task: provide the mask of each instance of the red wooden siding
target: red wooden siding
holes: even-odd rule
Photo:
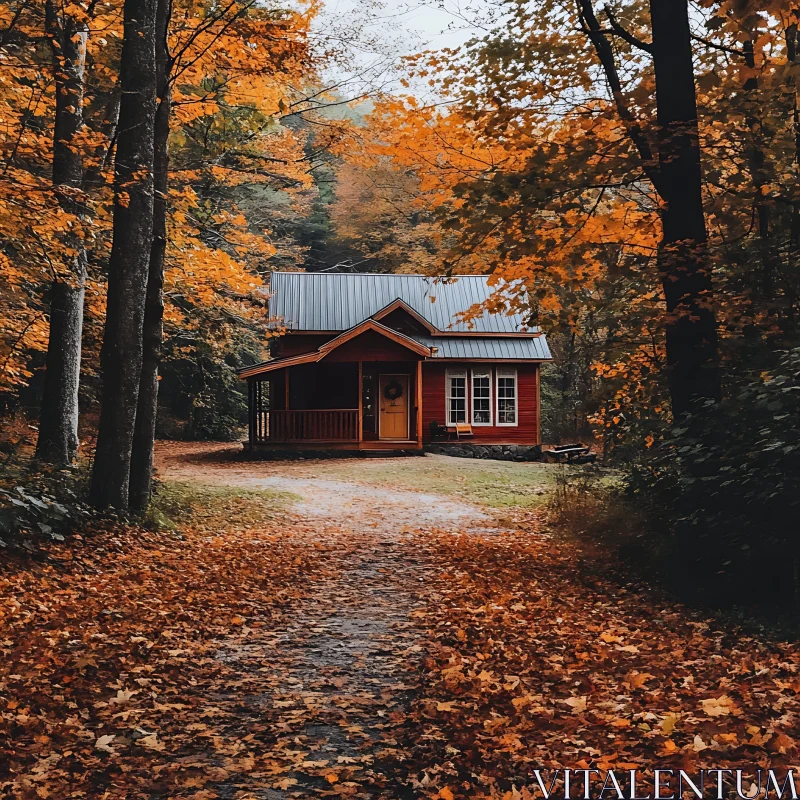
[[[328,361],[348,361],[352,362],[363,361],[415,361],[420,358],[417,354],[375,331],[370,330],[332,350],[324,359]]]
[[[278,337],[275,341],[275,347],[274,358],[281,358],[304,354],[315,351],[322,345],[334,338],[334,335],[324,334],[320,335],[302,334],[293,334],[289,333]]]
[[[496,417],[496,392],[495,367],[517,369],[518,393],[518,426],[473,426],[473,436],[468,440],[475,443],[498,444],[539,444],[539,400],[538,381],[539,365],[534,363],[485,364],[475,365],[468,363],[438,363],[424,362],[423,367],[423,438],[426,443],[430,441],[430,425],[432,421],[446,425],[446,393],[445,376],[447,369],[492,368],[493,421]],[[468,392],[468,409],[471,402],[471,383]]]

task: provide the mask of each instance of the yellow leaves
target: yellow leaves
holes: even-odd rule
[[[631,689],[639,689],[645,686],[648,680],[649,680],[655,677],[649,673],[641,673],[634,670],[627,674],[625,681]]]
[[[520,685],[521,681],[520,677],[515,675],[505,675],[504,678],[503,689],[507,691],[514,691]]]
[[[136,744],[140,747],[157,752],[162,752],[166,749],[166,745],[158,739],[157,735],[154,733],[142,737],[136,740]]]
[[[732,714],[737,715],[741,714],[741,711],[731,698],[726,695],[716,698],[710,698],[702,700],[700,704],[705,714],[711,717],[725,716]]]
[[[586,710],[587,704],[587,699],[586,695],[581,697],[573,697],[562,700],[563,703],[571,707],[574,713],[582,713]]]
[[[122,705],[130,701],[140,691],[136,690],[130,691],[119,689],[115,697],[111,698],[110,703]]]
[[[116,752],[111,745],[116,736],[112,734],[109,734],[98,737],[95,743],[95,749],[112,754]]]
[[[678,716],[673,713],[668,713],[663,719],[660,726],[661,732],[664,736],[671,736],[674,730],[678,720]]]
[[[773,734],[769,731],[763,732],[760,727],[753,725],[747,727],[747,732],[749,735],[748,744],[757,747],[762,747],[771,739]]]

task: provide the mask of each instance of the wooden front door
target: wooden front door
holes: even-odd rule
[[[380,439],[399,440],[407,440],[409,435],[409,375],[380,375],[379,382],[379,435]]]

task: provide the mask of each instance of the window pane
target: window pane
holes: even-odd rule
[[[448,379],[448,424],[466,423],[466,376],[459,376],[451,375]]]
[[[473,423],[478,424],[489,424],[491,421],[491,400],[490,379],[490,375],[479,375],[473,374],[472,384],[473,394]]]
[[[498,424],[516,424],[516,380],[515,376],[498,376],[497,384],[498,404]]]

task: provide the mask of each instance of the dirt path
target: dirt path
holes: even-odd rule
[[[427,527],[462,531],[467,530],[487,532],[496,528],[497,524],[490,514],[476,505],[430,493],[389,486],[373,487],[364,483],[315,477],[315,465],[322,464],[329,468],[333,461],[270,462],[266,461],[242,462],[240,447],[233,445],[180,444],[163,444],[159,449],[157,464],[160,473],[167,479],[254,490],[265,489],[287,492],[299,497],[293,508],[295,513],[353,531],[370,532],[392,541],[405,531]],[[355,462],[366,477],[373,465],[382,465],[386,459],[367,459]]]
[[[244,462],[234,460],[239,454],[228,447],[179,445],[160,448],[158,465],[161,475],[169,480],[251,490],[269,490],[290,493],[294,498],[288,513],[304,523],[318,521],[318,544],[336,551],[336,569],[319,581],[279,629],[219,643],[218,658],[246,675],[265,668],[281,678],[242,711],[238,692],[216,697],[218,704],[239,707],[238,718],[244,728],[248,715],[256,725],[259,707],[279,709],[273,753],[276,779],[271,788],[259,788],[250,781],[220,787],[222,797],[236,797],[244,789],[271,800],[333,794],[357,797],[416,797],[406,784],[386,772],[385,763],[403,758],[393,731],[408,714],[410,697],[417,677],[411,668],[420,657],[419,633],[411,618],[427,603],[432,578],[431,567],[414,547],[419,530],[487,535],[500,529],[492,515],[475,505],[429,493],[314,477],[314,462]],[[366,475],[373,459],[359,462]]]
[[[621,586],[585,562],[578,541],[569,544],[544,534],[536,520],[511,513],[508,518],[464,501],[380,482],[388,471],[366,460],[357,467],[338,467],[348,480],[333,480],[337,469],[316,464],[233,464],[223,448],[209,457],[188,450],[161,460],[166,473],[182,480],[219,481],[229,486],[278,489],[300,497],[293,510],[299,522],[318,521],[320,541],[335,541],[335,567],[293,611],[290,621],[271,636],[251,643],[255,659],[273,659],[287,680],[269,699],[283,709],[277,746],[299,751],[298,761],[281,763],[289,783],[253,797],[310,797],[326,795],[391,798],[533,798],[531,768],[652,769],[654,765],[698,769],[715,767],[738,768],[744,763],[785,768],[800,756],[796,733],[800,715],[800,653],[797,645],[754,636],[726,622],[701,616],[650,591]],[[454,482],[461,472],[474,482],[476,466],[453,460],[436,464]],[[415,458],[405,470],[396,466],[397,485],[421,467]]]
[[[282,463],[244,463],[236,446],[160,445],[158,468],[174,484],[159,493],[156,523],[136,526],[108,519],[38,559],[0,569],[0,623],[0,797],[16,800],[80,797],[96,800],[292,800],[329,796],[382,800],[531,800],[538,797],[533,769],[649,770],[637,779],[637,797],[653,792],[652,769],[777,768],[800,764],[800,646],[680,606],[647,588],[622,585],[596,566],[591,549],[542,530],[537,493],[554,485],[552,471],[539,465],[485,465],[432,458]],[[464,500],[481,496],[486,508]]]

